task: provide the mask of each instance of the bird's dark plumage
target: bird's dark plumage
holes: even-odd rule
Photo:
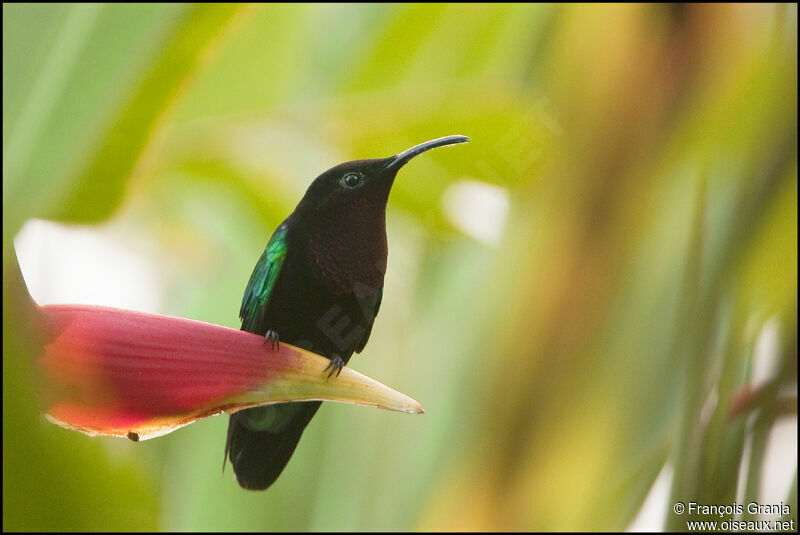
[[[315,179],[293,213],[276,229],[256,265],[246,288],[240,311],[243,330],[268,336],[274,343],[286,342],[309,350],[333,360],[327,373],[335,373],[366,345],[382,300],[387,251],[385,209],[391,187],[398,169],[416,155],[431,148],[468,141],[464,136],[450,136],[421,144],[390,158],[349,162],[333,167]],[[231,415],[226,446],[238,482],[244,489],[265,490],[277,479],[294,451],[302,433],[321,403],[314,401],[278,404],[244,410]]]

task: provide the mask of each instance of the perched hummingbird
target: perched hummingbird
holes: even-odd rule
[[[389,158],[360,160],[343,163],[324,172],[314,180],[293,212],[276,229],[257,263],[246,287],[240,310],[242,330],[266,336],[265,341],[276,346],[281,340],[329,358],[328,375],[338,374],[354,352],[361,352],[368,341],[382,298],[387,256],[385,213],[388,197],[398,170],[414,157],[430,149],[470,141],[466,136],[452,135],[425,142]],[[268,488],[278,477],[291,457],[305,428],[320,406],[319,400],[269,405],[240,411],[230,416],[226,447],[238,482],[244,489],[261,490]]]

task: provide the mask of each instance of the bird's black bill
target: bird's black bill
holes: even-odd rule
[[[396,169],[402,166],[414,157],[433,148],[460,143],[468,142],[471,139],[462,135],[452,135],[439,138],[422,143],[406,150],[398,154],[389,160],[384,169]]]

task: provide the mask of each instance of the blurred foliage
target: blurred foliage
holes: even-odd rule
[[[405,530],[620,530],[630,525],[659,472],[668,465],[673,473],[670,502],[732,503],[740,496],[757,499],[768,435],[777,421],[797,415],[797,10],[792,5],[290,5],[3,5],[3,524],[8,530]],[[394,188],[388,214],[390,253],[384,303],[369,346],[352,366],[416,397],[428,411],[422,419],[328,403],[315,420],[279,482],[266,493],[247,493],[219,472],[227,418],[212,418],[160,439],[138,444],[80,436],[49,425],[39,415],[19,304],[23,291],[11,240],[30,216],[91,224],[110,217],[119,240],[158,245],[168,286],[163,312],[237,327],[238,304],[245,283],[272,230],[290,212],[313,177],[339,161],[393,154],[423,140],[457,132],[473,138],[468,146],[432,152],[403,171]],[[465,177],[505,188],[511,204],[500,243],[489,247],[465,235],[441,205],[449,187]],[[731,417],[731,406],[752,378],[758,336],[770,328],[778,331],[775,372],[740,414]],[[784,502],[796,505],[796,453],[784,461],[795,476]],[[670,529],[683,529],[687,517],[665,512]]]

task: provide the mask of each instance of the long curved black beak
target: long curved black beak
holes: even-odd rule
[[[433,148],[460,143],[468,142],[471,138],[461,135],[450,135],[421,143],[400,153],[389,159],[384,168],[385,170],[398,169],[408,162],[414,157]]]

